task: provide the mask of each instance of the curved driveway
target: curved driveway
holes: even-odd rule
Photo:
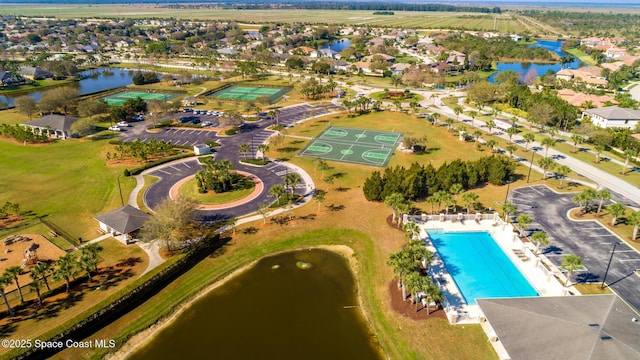
[[[214,157],[218,160],[230,160],[234,165],[235,169],[251,173],[259,177],[264,183],[264,190],[254,201],[231,208],[219,210],[198,210],[204,221],[217,221],[245,215],[255,212],[259,209],[259,204],[263,202],[272,203],[275,199],[269,195],[269,189],[275,184],[283,184],[283,177],[290,172],[297,172],[296,168],[289,166],[284,162],[275,161],[263,167],[246,165],[239,162],[240,156],[238,150],[239,144],[250,144],[254,155],[258,146],[267,140],[273,132],[265,129],[274,121],[260,121],[252,123],[247,123],[237,135],[226,137],[215,137],[212,132],[207,131],[207,135],[219,141],[222,145],[215,149]],[[170,189],[177,181],[194,174],[200,169],[200,165],[196,159],[187,159],[160,166],[144,173],[161,179],[148,188],[144,195],[144,200],[148,207],[153,209],[165,198],[169,196]],[[334,104],[313,107],[305,104],[280,109],[279,123],[286,126],[292,126],[296,123],[312,117],[328,113],[335,108]],[[313,191],[313,185],[305,181],[305,176],[301,176],[302,180],[296,187],[296,194],[307,195]],[[161,132],[148,135],[159,140],[172,141],[171,133]],[[205,130],[191,130],[196,132]]]
[[[634,273],[640,266],[640,253],[625,243],[601,224],[593,220],[579,221],[570,220],[567,215],[569,210],[578,206],[572,201],[573,193],[563,194],[556,193],[544,184],[512,190],[509,196],[518,209],[518,213],[528,214],[535,220],[529,227],[529,231],[543,230],[549,235],[550,245],[542,252],[555,266],[560,267],[564,255],[574,254],[582,257],[585,270],[573,272],[573,281],[580,282],[602,282],[604,277],[614,244],[617,244],[606,279],[608,286],[638,311],[640,311],[640,298],[636,295],[640,287],[640,277]]]

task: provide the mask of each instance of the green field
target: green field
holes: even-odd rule
[[[163,5],[77,5],[57,5],[39,4],[37,5],[17,5],[3,6],[0,10],[2,14],[16,14],[32,16],[53,16],[57,18],[73,18],[84,17],[93,18],[99,13],[101,17],[136,18],[144,17],[188,19],[193,20],[217,20],[228,21],[233,20],[251,23],[274,23],[278,22],[291,23],[344,24],[354,25],[358,24],[378,26],[393,26],[426,29],[458,28],[472,30],[494,30],[494,18],[496,31],[516,33],[528,30],[518,20],[514,20],[511,15],[486,15],[475,13],[443,12],[419,12],[395,11],[393,16],[383,15],[373,15],[373,11],[337,10],[298,10],[280,9],[253,11],[243,11],[232,9],[195,8],[183,9],[171,9]],[[247,24],[248,28],[256,25]]]

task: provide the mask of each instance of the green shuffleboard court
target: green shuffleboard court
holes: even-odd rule
[[[402,134],[394,132],[386,132],[371,130],[351,128],[334,127],[330,127],[323,132],[298,154],[299,156],[353,163],[365,165],[386,166],[394,152]]]
[[[260,87],[246,86],[233,85],[208,95],[213,97],[225,100],[254,101],[264,97],[268,98],[269,102],[272,103],[290,90],[289,88]]]
[[[133,99],[140,98],[146,101],[149,100],[155,100],[168,101],[179,96],[179,94],[173,93],[166,93],[138,91],[123,91],[121,92],[106,96],[102,98],[108,105],[122,105],[128,100]]]

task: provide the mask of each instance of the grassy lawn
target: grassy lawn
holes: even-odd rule
[[[395,101],[392,99],[384,97],[384,92],[374,92],[369,95],[372,99],[380,101],[389,102]],[[414,101],[419,102],[425,99],[424,98],[424,97],[418,94],[412,93],[411,93],[409,97],[404,99],[399,100],[403,103],[408,103]],[[390,89],[390,92],[404,92],[401,89],[397,91],[393,89]]]
[[[91,282],[87,282],[86,273],[79,273],[78,280],[73,283],[71,292],[67,295],[64,291],[65,285],[63,280],[50,281],[53,294],[43,299],[43,307],[38,309],[34,292],[25,291],[25,300],[29,299],[27,307],[19,310],[16,318],[11,322],[11,326],[6,327],[9,322],[7,317],[0,320],[0,326],[7,329],[12,336],[27,339],[42,339],[57,333],[61,324],[67,325],[75,321],[75,317],[85,313],[90,309],[105,303],[105,301],[112,301],[111,297],[131,283],[143,272],[148,263],[147,255],[137,246],[127,246],[114,239],[106,239],[99,243],[104,249],[99,255],[104,260],[98,264],[99,272],[93,276]],[[0,358],[12,358],[15,353],[8,353],[8,349],[0,348]],[[55,287],[62,290],[56,292]]]
[[[136,201],[140,209],[148,213],[152,212],[149,210],[144,202],[144,194],[148,188],[156,182],[160,180],[160,178],[153,176],[147,175],[143,175],[144,180],[144,184],[140,191],[138,193]]]
[[[601,284],[597,283],[599,284],[593,283],[595,284],[575,284],[574,287],[583,295],[600,295],[613,294],[613,292],[607,287],[601,288]]]
[[[199,193],[197,186],[196,179],[192,178],[186,182],[180,187],[179,192],[180,196],[184,196],[185,198],[195,200],[198,204],[209,205],[215,205],[228,203],[245,198],[252,193],[255,188],[255,185],[250,188],[231,191],[221,193],[217,193],[210,191],[204,194]]]
[[[33,91],[45,90],[45,89],[50,87],[54,87],[67,84],[74,82],[76,80],[57,80],[47,79],[45,80],[38,80],[34,83],[17,86],[11,86],[4,88],[0,91],[0,95],[11,95],[16,96],[22,93],[27,93]]]
[[[597,63],[592,57],[576,48],[573,48],[565,50],[565,52],[572,55],[576,57],[581,61],[588,65],[592,66],[597,64]]]

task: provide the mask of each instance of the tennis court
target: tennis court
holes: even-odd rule
[[[291,89],[289,88],[259,87],[245,86],[233,85],[208,95],[219,99],[228,100],[254,101],[266,96],[271,104],[272,103]]]
[[[155,100],[168,101],[179,96],[179,94],[171,93],[148,92],[134,91],[125,91],[106,96],[102,98],[108,105],[122,105],[128,100],[133,99],[140,98],[144,100]]]
[[[370,165],[383,167],[387,165],[396,148],[402,134],[394,132],[386,132],[354,128],[330,127],[316,138],[300,152],[299,156],[353,163],[364,165]]]

